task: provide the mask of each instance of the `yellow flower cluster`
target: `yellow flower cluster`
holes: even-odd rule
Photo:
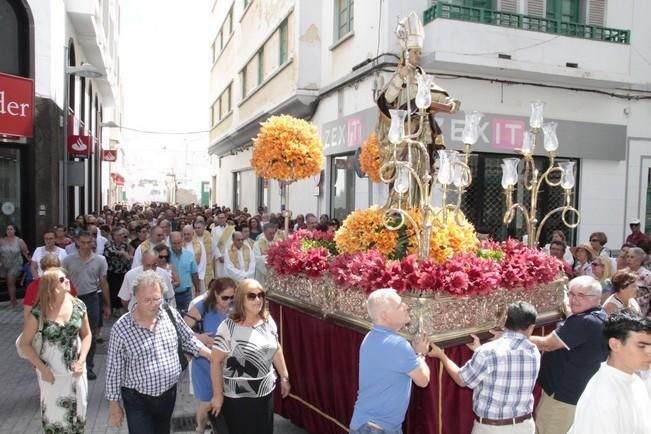
[[[366,251],[372,248],[375,248],[386,257],[390,257],[396,248],[398,237],[397,231],[391,231],[385,228],[383,222],[384,211],[377,206],[373,206],[364,210],[358,210],[348,215],[341,227],[335,234],[335,241],[337,249],[340,253],[353,253]]]
[[[360,156],[360,162],[362,170],[366,173],[373,182],[381,182],[380,175],[381,157],[376,133],[372,133],[365,141],[362,146]]]
[[[465,219],[465,216],[461,215],[460,218],[461,225],[457,224],[453,212],[448,212],[447,223],[443,223],[442,213],[435,209],[435,214],[432,218],[432,229],[430,243],[430,258],[435,262],[440,264],[446,261],[456,252],[467,252],[476,249],[478,241],[473,225]],[[418,254],[418,246],[415,236],[410,228],[409,233],[410,241],[408,249],[409,254]],[[418,210],[413,209],[408,211],[411,217],[420,225],[422,217]]]
[[[258,134],[254,141],[251,164],[258,176],[283,181],[295,181],[319,174],[323,165],[323,146],[315,126],[303,120],[287,115],[271,116],[266,122],[262,123]]]

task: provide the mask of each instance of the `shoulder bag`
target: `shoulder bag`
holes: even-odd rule
[[[31,344],[40,359],[42,353],[43,345],[42,337],[43,325],[42,312],[39,313],[38,329],[33,338]],[[22,350],[20,346],[20,342],[22,337],[22,332],[16,340],[15,344],[17,353],[20,358],[27,359],[26,354]]]
[[[174,326],[177,336],[177,351],[182,372],[185,371],[187,367],[189,362],[182,349],[182,339],[178,327],[177,323],[171,310],[169,306],[165,305],[164,309],[169,317],[171,321]]]

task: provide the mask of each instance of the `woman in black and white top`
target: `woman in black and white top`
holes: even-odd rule
[[[212,351],[211,370],[211,379],[214,393],[211,405],[214,416],[222,411],[230,432],[240,434],[262,434],[273,433],[273,410],[272,393],[279,378],[282,398],[286,397],[290,391],[289,377],[278,335],[276,324],[267,311],[265,304],[265,291],[257,280],[245,279],[238,284],[235,294],[233,311],[229,317],[220,324],[215,337]]]

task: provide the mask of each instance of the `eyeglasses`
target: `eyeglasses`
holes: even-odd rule
[[[591,239],[588,241],[593,242],[599,242],[599,240],[595,239]]]
[[[234,298],[234,296],[225,296],[223,295],[219,297],[224,301],[231,300],[235,299]],[[264,299],[264,296],[263,297]]]
[[[167,261],[169,257],[169,255],[159,255],[158,258],[161,259],[165,260]]]
[[[161,298],[154,298],[152,299],[145,299],[141,301],[142,304],[155,305],[163,303]]]
[[[589,297],[594,297],[597,295],[591,294],[581,293],[577,293],[570,291],[568,293],[568,297],[573,298],[575,298],[581,301],[582,301]]]
[[[256,293],[250,292],[246,294],[246,298],[249,300],[253,301],[254,300],[259,299],[264,301],[265,297],[265,293],[263,292]]]
[[[603,264],[599,262],[592,262],[591,265],[593,267],[599,266],[603,266]]]

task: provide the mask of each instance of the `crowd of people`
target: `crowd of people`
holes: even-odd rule
[[[106,392],[112,425],[120,426],[125,418],[131,433],[169,433],[178,380],[190,359],[191,388],[197,400],[197,432],[204,432],[210,424],[215,432],[264,433],[273,431],[272,392],[278,384],[283,398],[290,393],[290,381],[275,323],[265,306],[266,255],[270,245],[287,237],[282,218],[261,207],[255,212],[217,207],[153,205],[107,208],[97,215],[80,216],[68,227],[58,226],[43,233],[43,244],[31,253],[14,225],[9,225],[0,241],[0,272],[6,279],[12,306],[16,304],[16,281],[22,271],[34,277],[23,299],[25,326],[17,345],[36,370],[41,392],[43,428],[83,433],[88,382],[96,379],[94,360],[96,345],[104,341],[103,323],[112,316],[117,319],[110,331],[106,372]],[[587,392],[601,394],[623,382],[640,399],[641,371],[648,371],[651,360],[651,329],[648,320],[651,276],[648,266],[649,237],[639,231],[639,221],[630,221],[631,234],[614,258],[603,232],[592,233],[587,243],[568,248],[563,232],[557,230],[546,248],[571,280],[567,292],[567,319],[548,336],[533,336],[537,314],[534,307],[522,302],[509,306],[505,330],[496,340],[483,345],[473,342],[474,357],[460,368],[435,343],[418,336],[411,344],[398,334],[410,317],[397,292],[389,289],[374,291],[366,303],[374,325],[360,348],[359,394],[350,426],[352,433],[400,433],[412,385],[427,387],[431,375],[425,357],[436,357],[458,385],[473,389],[473,409],[476,419],[474,432],[536,432],[543,433],[587,432],[582,427],[597,423],[587,416],[589,409],[599,405]],[[300,229],[335,231],[340,222],[325,215],[298,215],[289,224],[289,233]],[[622,423],[620,413],[604,410],[600,415],[625,428],[608,432],[636,433],[640,427],[651,429],[648,418],[636,414],[638,402],[626,409],[633,416]],[[537,380],[544,391],[534,414],[532,391]]]

